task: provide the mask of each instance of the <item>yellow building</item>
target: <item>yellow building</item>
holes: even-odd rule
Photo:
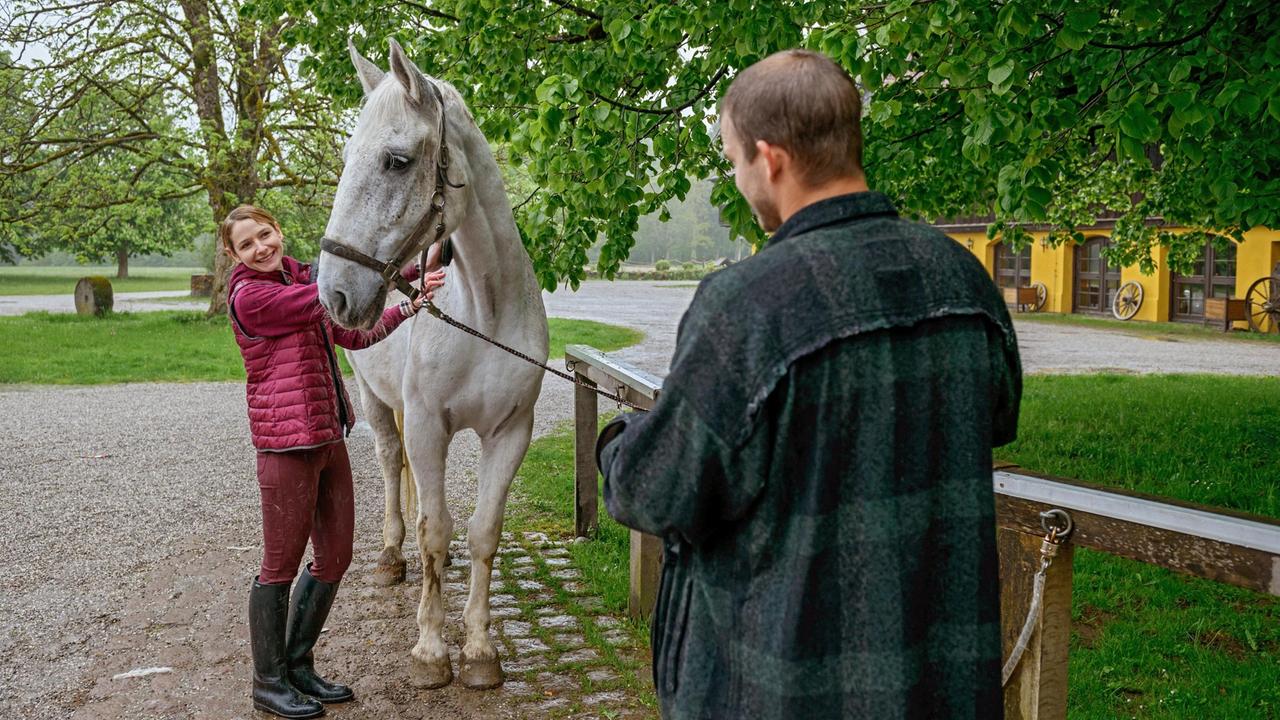
[[[1083,231],[1084,243],[1067,242],[1052,248],[1042,242],[1048,231],[1031,231],[1035,241],[1018,253],[1011,252],[999,239],[988,240],[985,222],[947,221],[934,225],[975,253],[1001,288],[1029,287],[1040,283],[1047,290],[1042,312],[1112,315],[1112,304],[1119,289],[1132,280],[1142,287],[1142,301],[1133,320],[1205,322],[1207,298],[1244,298],[1253,282],[1280,271],[1280,230],[1257,228],[1245,233],[1245,241],[1222,252],[1207,244],[1191,276],[1172,273],[1166,262],[1167,248],[1156,248],[1156,272],[1146,276],[1135,266],[1109,267],[1099,252],[1109,242],[1110,224],[1104,221]],[[1248,325],[1239,321],[1234,327],[1247,329]],[[1210,302],[1210,319],[1216,310]]]

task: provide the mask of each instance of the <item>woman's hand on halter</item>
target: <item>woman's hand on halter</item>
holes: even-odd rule
[[[437,270],[427,273],[423,279],[423,295],[419,297],[418,303],[420,304],[424,295],[427,300],[434,300],[434,291],[444,285],[445,281],[445,271],[441,270]]]
[[[406,317],[411,317],[420,311],[425,301],[434,299],[434,291],[444,285],[445,271],[439,270],[425,275],[422,293],[414,300],[407,300],[401,301],[401,309]]]

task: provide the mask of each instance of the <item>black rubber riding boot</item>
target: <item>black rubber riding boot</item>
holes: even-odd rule
[[[324,714],[324,708],[317,700],[302,693],[289,682],[285,650],[285,634],[288,606],[289,586],[285,584],[277,585],[261,585],[255,577],[251,590],[249,606],[249,620],[254,672],[252,697],[254,708],[286,718],[313,718]]]
[[[352,700],[354,695],[350,687],[326,681],[315,673],[312,649],[319,637],[334,600],[338,586],[318,580],[312,576],[309,565],[300,575],[293,592],[286,651],[289,681],[298,689],[325,703],[340,703]]]

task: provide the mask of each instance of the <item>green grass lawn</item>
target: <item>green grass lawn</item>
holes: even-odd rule
[[[1247,378],[1216,376],[1094,376],[1028,376],[1016,443],[997,450],[997,456],[1036,471],[1168,497],[1280,518],[1280,378]],[[1069,688],[1071,720],[1125,718],[1209,719],[1280,718],[1280,603],[1279,599],[1082,549],[1076,555]]]
[[[188,267],[134,267],[129,270],[130,278],[117,279],[115,266],[72,266],[52,267],[20,266],[16,267],[0,267],[0,295],[71,295],[79,278],[96,275],[108,277],[115,292],[190,290],[190,275],[207,273],[204,268]]]
[[[243,363],[226,318],[207,320],[201,312],[161,311],[155,312],[115,314],[102,319],[63,313],[36,313],[0,318],[0,383],[85,384],[132,382],[169,382],[243,380]],[[636,343],[643,337],[636,330],[587,321],[550,318],[551,357],[562,357],[565,344],[583,343],[604,349],[615,349]],[[344,354],[338,354],[345,372],[350,373]]]
[[[1246,378],[1215,376],[1094,376],[1027,376],[1018,442],[997,451],[997,456],[1032,470],[1280,518],[1280,378]],[[1195,720],[1280,718],[1280,600],[1082,549],[1076,554],[1070,675],[1070,719],[1148,718]],[[571,427],[535,441],[515,482],[508,523],[516,529],[534,529],[564,538],[572,535],[573,452]],[[628,580],[627,532],[602,512],[598,541],[570,547],[591,588],[612,612],[625,612]]]
[[[1057,313],[1013,313],[1014,321],[1019,324],[1024,322],[1063,325],[1121,331],[1129,334],[1178,339],[1223,340],[1249,342],[1263,342],[1280,343],[1280,334],[1235,330],[1225,333],[1211,321],[1207,326],[1196,323],[1168,322],[1122,321],[1109,318]]]

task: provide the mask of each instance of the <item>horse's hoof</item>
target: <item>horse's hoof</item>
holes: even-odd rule
[[[410,671],[410,681],[414,686],[425,689],[436,689],[446,686],[452,682],[453,676],[451,665],[447,656],[441,660],[430,663],[421,661],[416,658],[411,658]]]
[[[372,579],[372,583],[377,586],[389,586],[398,584],[404,581],[406,577],[406,561],[400,549],[394,546],[385,546],[380,555]]]
[[[406,563],[402,561],[396,564],[385,564],[379,563],[374,570],[371,579],[372,584],[376,586],[391,586],[399,584],[405,581],[406,577]]]
[[[468,688],[478,690],[484,690],[496,688],[504,683],[504,674],[499,660],[496,656],[489,660],[470,660],[465,653],[460,656],[460,681]]]

